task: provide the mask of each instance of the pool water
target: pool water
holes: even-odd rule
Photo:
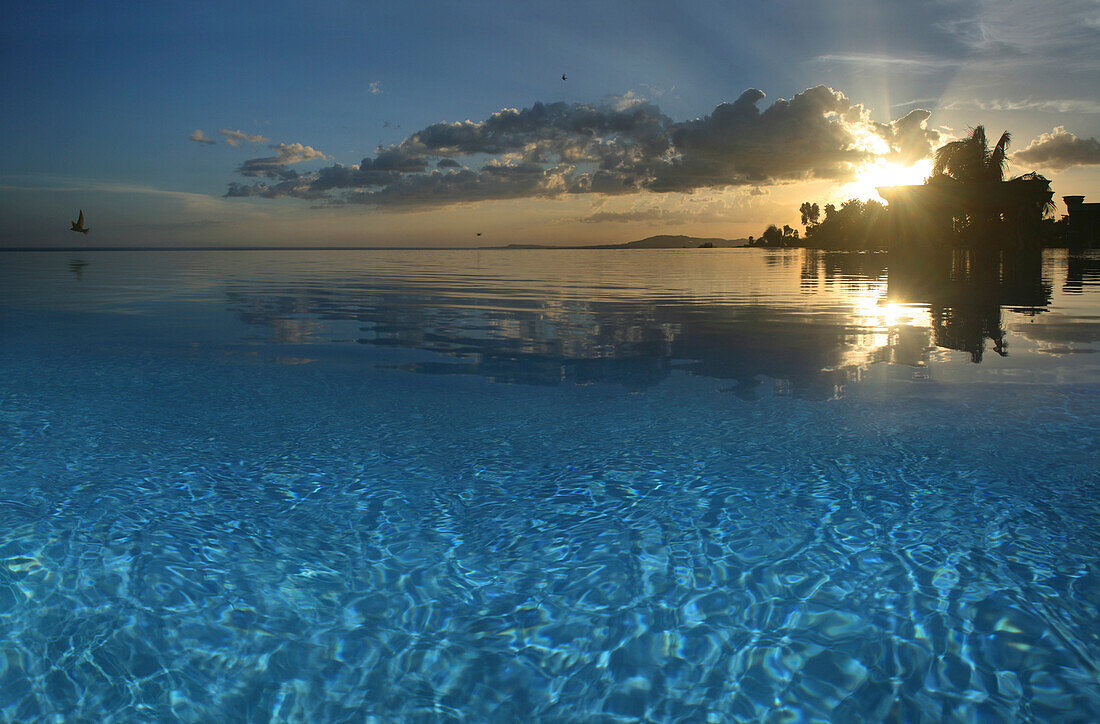
[[[749,250],[601,251],[469,251],[0,253],[0,719],[27,721],[956,721],[1100,721],[1100,256],[1053,250],[1018,260],[953,257],[891,265],[885,255]]]

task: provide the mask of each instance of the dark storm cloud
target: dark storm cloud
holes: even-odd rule
[[[878,156],[906,163],[928,156],[939,134],[924,127],[930,113],[918,109],[889,124],[871,121],[867,110],[834,90],[820,85],[759,110],[764,92],[749,88],[733,103],[724,103],[702,118],[675,123],[653,104],[629,95],[598,104],[536,103],[527,109],[502,109],[485,120],[436,123],[415,132],[396,145],[381,147],[354,167],[338,164],[301,176],[287,169],[289,155],[249,160],[238,170],[243,176],[280,180],[280,184],[232,184],[226,196],[295,197],[381,206],[426,207],[476,201],[589,193],[611,195],[642,191],[665,192],[764,184],[810,178],[850,179],[861,163]]]
[[[1057,126],[1049,133],[1043,133],[1026,147],[1012,156],[1012,160],[1018,165],[1030,165],[1041,168],[1047,168],[1058,171],[1080,165],[1100,165],[1100,142],[1095,138],[1081,138],[1070,132],[1066,131],[1064,126]]]

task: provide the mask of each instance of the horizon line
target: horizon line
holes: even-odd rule
[[[514,244],[491,246],[93,246],[46,246],[42,247],[28,246],[0,246],[0,252],[101,252],[124,251],[420,251],[437,250],[441,251],[522,250],[606,250],[656,251],[690,249],[694,247],[628,247],[623,244],[583,245],[545,245],[512,243]],[[746,245],[730,247],[713,247],[720,249],[752,248]]]
[[[93,246],[45,246],[41,247],[29,246],[0,246],[0,252],[23,252],[46,251],[52,252],[117,251],[276,251],[280,250],[293,251],[342,251],[365,250],[469,250],[508,249],[508,246],[467,247],[451,246],[447,247],[441,246]],[[566,246],[560,247],[551,247],[544,248],[579,248]]]

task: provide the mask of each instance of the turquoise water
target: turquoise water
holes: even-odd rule
[[[797,250],[2,253],[0,259],[0,720],[87,721],[1095,721],[1100,719],[1100,258],[1055,251],[1010,263],[964,256],[889,266],[885,255],[826,255]]]

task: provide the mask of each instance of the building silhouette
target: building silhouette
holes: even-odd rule
[[[1068,211],[1066,237],[1068,246],[1072,248],[1093,248],[1100,244],[1100,203],[1085,203],[1083,195],[1062,196]]]
[[[1033,173],[1006,181],[981,181],[964,183],[945,177],[938,177],[923,185],[879,187],[878,192],[889,204],[889,238],[891,249],[914,250],[930,246],[963,244],[996,248],[1024,248],[1038,245],[1043,216],[1053,197],[1049,180]]]

